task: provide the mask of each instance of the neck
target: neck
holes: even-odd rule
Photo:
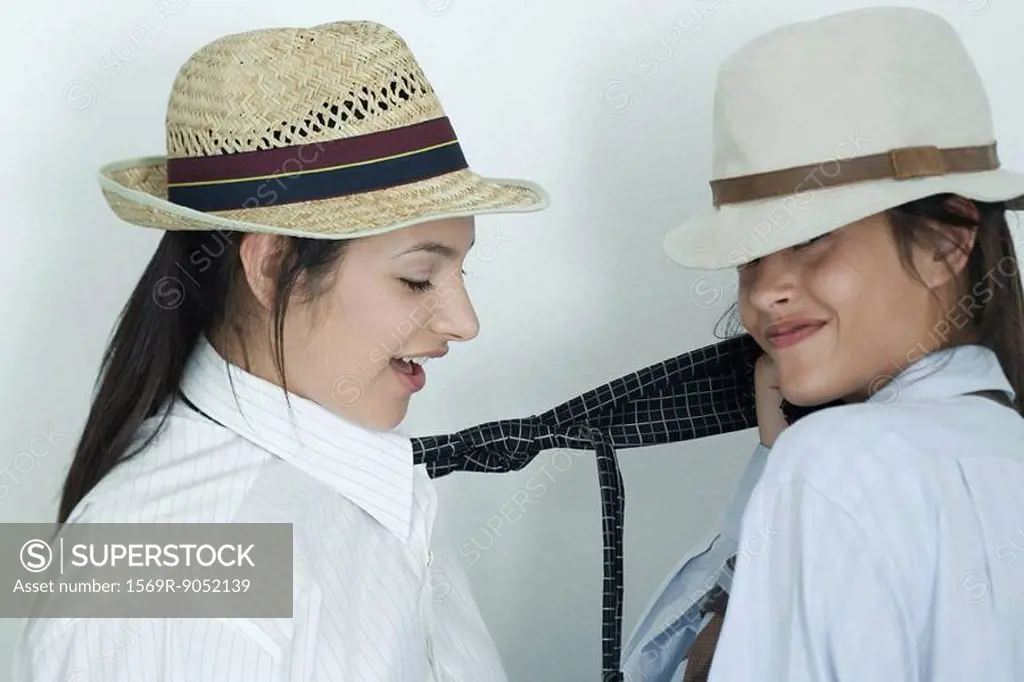
[[[282,383],[273,359],[272,348],[269,342],[259,342],[252,338],[255,334],[243,335],[241,330],[233,329],[231,333],[221,330],[209,335],[210,342],[220,356],[232,364],[243,369],[248,373],[258,377],[281,387]]]

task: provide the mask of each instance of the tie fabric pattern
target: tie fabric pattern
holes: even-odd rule
[[[505,473],[523,470],[540,452],[551,449],[583,449],[595,451],[602,510],[603,560],[602,645],[602,682],[621,682],[624,678],[619,667],[622,635],[624,489],[617,458],[618,450],[691,440],[738,431],[756,426],[753,368],[762,351],[746,333],[683,354],[635,371],[591,390],[538,415],[483,423],[451,434],[412,438],[415,463],[424,465],[432,479],[459,471]],[[791,422],[809,410],[783,406]]]

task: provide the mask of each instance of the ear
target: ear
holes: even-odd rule
[[[274,304],[276,281],[284,246],[282,238],[276,235],[257,233],[244,234],[240,247],[240,258],[247,282],[255,298],[265,309],[270,310]]]
[[[944,205],[947,210],[970,221],[971,225],[967,227],[958,227],[940,224],[937,228],[944,237],[938,258],[946,263],[949,269],[959,276],[966,267],[969,257],[975,246],[980,219],[980,211],[974,201],[958,195],[953,195],[945,200]]]
[[[936,233],[934,243],[917,247],[918,252],[917,266],[923,280],[929,289],[937,289],[960,277],[966,267],[976,242],[978,226],[960,227],[941,223],[933,222],[932,227]]]
[[[974,201],[957,195],[953,195],[944,200],[944,207],[950,212],[970,220],[973,224],[977,225],[980,220],[980,212]]]

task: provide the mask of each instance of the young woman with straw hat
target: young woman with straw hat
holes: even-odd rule
[[[110,643],[127,638],[121,619],[41,620],[31,623],[21,650],[29,679],[241,681],[278,680],[504,680],[500,661],[463,577],[452,566],[437,567],[429,550],[437,496],[422,467],[414,466],[410,441],[394,431],[426,377],[422,363],[477,335],[478,321],[464,287],[462,265],[474,240],[474,215],[536,211],[549,203],[545,190],[530,182],[484,178],[471,171],[435,92],[404,41],[393,30],[372,22],[342,22],[312,27],[259,30],[219,38],[189,57],[173,84],[166,116],[167,156],[111,163],[99,174],[103,193],[116,215],[131,223],[166,231],[125,308],[107,351],[95,398],[66,480],[59,515],[62,523],[284,522],[293,524],[294,554],[293,618],[154,619],[131,623],[135,643],[110,656]]]
[[[739,487],[715,548],[695,550],[666,580],[623,654],[626,680],[744,682],[755,680],[817,681],[1012,682],[1024,672],[1024,569],[1015,556],[1024,543],[1024,425],[1020,402],[1024,387],[1024,297],[1007,211],[1024,208],[1024,175],[1001,169],[986,92],[976,68],[953,27],[932,13],[907,8],[873,8],[834,15],[785,27],[751,41],[725,61],[719,73],[714,105],[712,206],[667,234],[665,246],[672,259],[692,269],[738,269],[740,321],[765,352],[758,371],[758,416],[764,457],[755,458]],[[837,402],[787,426],[778,409],[783,399],[801,407]]]

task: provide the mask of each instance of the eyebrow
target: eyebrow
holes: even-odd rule
[[[395,257],[399,257],[420,251],[424,251],[441,255],[445,257],[453,259],[459,257],[459,252],[450,246],[436,241],[426,241],[418,243],[399,253]],[[470,249],[475,243],[475,238],[470,244]]]

